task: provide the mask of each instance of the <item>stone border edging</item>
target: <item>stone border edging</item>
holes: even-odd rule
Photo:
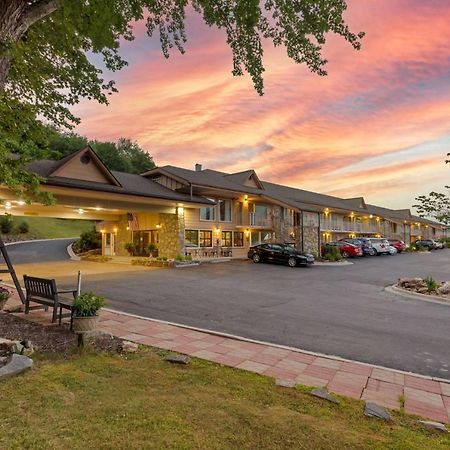
[[[450,383],[450,379],[430,376],[388,367],[356,360],[352,360],[338,356],[325,354],[301,349],[294,347],[248,338],[224,332],[215,331],[183,324],[157,319],[147,317],[108,308],[101,308],[105,311],[121,315],[153,322],[164,324],[217,336],[224,337],[245,342],[254,343],[291,351],[342,362],[353,363],[363,365],[368,367],[377,368],[394,372],[405,375],[409,375],[427,380],[437,381],[446,383]]]
[[[387,292],[405,298],[410,298],[436,304],[450,306],[450,301],[444,300],[441,297],[428,295],[419,293],[411,292],[394,285],[390,286],[387,286],[383,289]]]

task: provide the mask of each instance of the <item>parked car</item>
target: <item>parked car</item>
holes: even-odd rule
[[[381,238],[368,238],[368,239],[371,243],[376,253],[376,255],[387,254],[385,255],[390,255],[392,254],[390,248],[391,247],[387,239]]]
[[[343,241],[339,241],[335,242],[331,242],[326,244],[322,247],[322,255],[326,250],[326,246],[338,247],[340,251],[341,256],[345,258],[354,257],[358,257],[363,256],[363,251],[362,246],[347,242]]]
[[[345,242],[360,246],[361,246],[363,251],[363,255],[368,255],[372,256],[376,254],[376,253],[371,243],[367,238],[361,238],[345,238],[338,240],[341,242]]]
[[[426,248],[431,251],[437,249],[437,247],[436,242],[431,239],[423,239],[421,240],[416,240],[414,243],[413,241],[413,245],[418,246],[420,246]]]
[[[437,247],[435,248],[440,249],[444,249],[445,247],[443,242],[435,241],[434,241]]]
[[[400,253],[406,249],[406,244],[401,240],[396,240],[390,239],[388,241],[391,247],[393,247],[398,251],[396,252]]]
[[[306,266],[314,264],[314,256],[310,254],[298,251],[291,244],[271,243],[265,243],[250,247],[248,254],[248,258],[252,259],[254,263],[267,262],[285,264],[289,265],[291,267],[295,267],[299,265]]]

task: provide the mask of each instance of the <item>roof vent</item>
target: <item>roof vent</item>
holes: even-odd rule
[[[198,172],[202,171],[202,165],[198,163],[196,164],[195,165],[195,171]]]

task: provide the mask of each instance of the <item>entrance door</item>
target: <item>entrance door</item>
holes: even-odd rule
[[[114,233],[106,232],[104,236],[105,241],[104,244],[104,252],[105,256],[114,256],[115,254],[115,235]]]
[[[147,248],[149,244],[157,245],[159,241],[158,230],[144,230],[142,231],[133,231],[133,243],[135,244],[136,248],[135,252],[135,256],[148,256]]]

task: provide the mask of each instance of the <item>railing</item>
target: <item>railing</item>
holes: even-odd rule
[[[370,233],[381,233],[385,230],[383,224],[373,225],[365,223],[347,222],[334,222],[325,220],[321,220],[321,230],[324,231],[347,232]]]
[[[259,216],[254,212],[250,212],[249,215],[249,226],[254,227],[269,227],[269,221],[267,217],[263,217]]]

